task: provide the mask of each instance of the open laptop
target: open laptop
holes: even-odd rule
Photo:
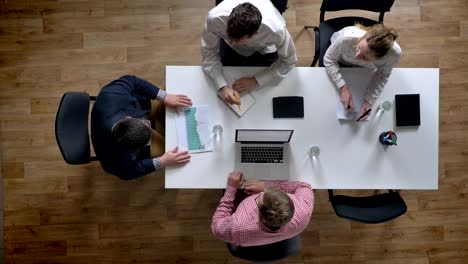
[[[235,141],[236,143],[236,162],[235,169],[244,173],[245,179],[283,180],[289,179],[289,167],[290,151],[289,144],[294,130],[259,129],[236,129]]]

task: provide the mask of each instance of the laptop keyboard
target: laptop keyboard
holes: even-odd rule
[[[283,147],[251,147],[241,146],[241,163],[283,163]]]

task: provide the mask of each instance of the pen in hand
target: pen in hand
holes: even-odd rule
[[[236,103],[238,107],[238,110],[241,111],[241,106],[240,97],[237,91],[234,91],[234,95],[237,100],[237,103]]]
[[[360,121],[360,120],[371,112],[371,109],[368,109],[365,113],[360,116],[356,121]]]

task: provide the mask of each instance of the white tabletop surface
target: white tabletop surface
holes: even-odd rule
[[[248,112],[240,118],[229,109],[217,96],[215,87],[203,72],[200,66],[166,66],[166,88],[168,93],[182,93],[191,96],[194,105],[209,105],[212,124],[221,124],[224,129],[221,139],[216,140],[213,152],[193,154],[190,163],[181,167],[166,168],[165,181],[166,188],[225,188],[228,173],[234,169],[235,157],[235,128],[262,129],[295,129],[290,144],[292,153],[290,168],[291,180],[298,180],[310,183],[314,189],[438,189],[438,181],[439,69],[418,69],[400,68],[394,69],[384,90],[374,105],[371,117],[365,122],[343,121],[337,119],[337,90],[326,73],[324,68],[296,67],[281,81],[253,91],[256,102]],[[394,105],[390,111],[377,115],[377,105],[382,102],[388,100],[394,103],[394,94],[420,93],[421,126],[417,127],[396,127]],[[278,96],[304,96],[304,119],[274,119],[272,112],[272,98]],[[344,78],[350,86],[358,85],[365,86],[370,80],[371,72],[361,68],[348,68],[343,70]],[[174,111],[166,111],[166,150],[176,146],[177,142]],[[265,69],[249,67],[225,67],[224,72],[229,82],[244,76],[249,76]],[[378,136],[382,131],[394,130],[398,137],[398,146],[385,147],[378,142]],[[317,159],[307,158],[306,151],[309,145],[316,145],[320,147],[321,152]]]

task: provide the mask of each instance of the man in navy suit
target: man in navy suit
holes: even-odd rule
[[[166,106],[176,111],[180,107],[188,107],[192,105],[191,99],[185,95],[178,95],[168,94],[163,90],[144,80],[134,76],[127,75],[121,77],[102,88],[94,104],[91,115],[91,133],[93,145],[96,155],[105,171],[125,180],[132,180],[167,166],[180,165],[190,162],[190,156],[187,151],[178,152],[178,146],[164,153],[159,150],[160,157],[151,157],[150,152],[151,147],[151,154],[158,152],[157,147],[164,149],[163,138],[159,133],[152,128],[151,114],[152,110],[152,100],[159,100]]]

